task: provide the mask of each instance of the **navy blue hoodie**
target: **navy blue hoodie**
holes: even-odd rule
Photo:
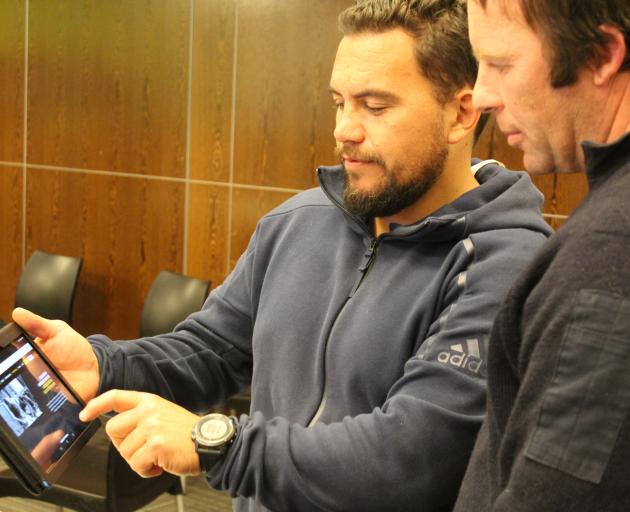
[[[318,172],[322,188],[301,192],[265,216],[259,223],[248,248],[224,283],[212,292],[202,310],[179,324],[173,333],[138,341],[113,343],[102,335],[90,338],[101,368],[101,392],[114,387],[154,392],[200,413],[252,383],[251,414],[240,417],[238,435],[223,459],[207,474],[210,484],[237,497],[235,510],[314,511],[450,510],[485,411],[485,348],[492,320],[515,276],[551,232],[540,216],[542,197],[527,176],[488,163],[475,174],[481,185],[411,226],[392,225],[390,232],[374,239],[366,223],[346,212],[342,202],[343,170],[339,167],[321,167]]]

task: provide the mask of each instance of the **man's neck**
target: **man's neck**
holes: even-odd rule
[[[444,171],[435,183],[423,196],[410,206],[389,217],[378,217],[374,219],[374,232],[377,237],[390,231],[390,224],[408,225],[418,222],[443,206],[452,202],[465,193],[475,188],[479,185],[470,169],[470,155],[468,151],[464,157],[451,162],[447,161]]]

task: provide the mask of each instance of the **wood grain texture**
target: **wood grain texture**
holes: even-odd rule
[[[8,162],[21,162],[23,158],[24,94],[24,81],[25,75],[24,64],[25,42],[25,9],[23,0],[2,0],[0,11],[0,152],[0,160]]]
[[[160,270],[164,269],[181,272],[182,264],[184,184],[173,182],[99,175],[29,169],[27,189],[27,254],[38,248],[85,258],[79,283],[74,312],[74,324],[79,331],[85,333],[104,332],[116,338],[137,337],[141,308],[149,286]]]
[[[29,125],[28,142],[29,162],[49,165],[173,176],[184,176],[185,152],[190,0],[164,1],[158,0],[129,1],[67,0],[30,0],[29,53]]]
[[[191,148],[191,178],[225,182],[229,181],[231,122],[232,117],[234,42],[236,15],[236,2],[232,0],[214,0],[195,3],[194,24],[192,91]]]
[[[225,187],[219,187],[207,185],[191,184],[189,194],[188,249],[188,267],[187,274],[192,276],[211,280],[213,288],[221,283],[226,276],[227,268],[228,220],[228,205],[229,189]]]
[[[241,254],[246,250],[250,239],[255,230],[258,220],[271,210],[292,196],[293,193],[264,190],[240,189],[238,188],[233,191],[234,202],[233,217],[231,236],[231,255],[230,268],[233,268]]]
[[[332,0],[324,2],[305,0],[238,0],[239,9],[235,155],[235,182],[288,188],[307,188],[316,185],[314,170],[318,165],[334,163],[334,112],[328,86],[337,45],[341,37],[336,28],[336,16],[345,7],[351,4],[351,0]]]
[[[553,174],[532,176],[532,178],[537,187],[542,191],[545,196],[544,212],[557,215],[570,215],[573,210],[577,207],[588,192],[588,185],[585,173],[571,173],[569,174]]]
[[[0,234],[0,285],[0,318],[6,322],[10,321],[10,314],[14,306],[15,292],[22,266],[22,170],[18,168],[0,166]]]

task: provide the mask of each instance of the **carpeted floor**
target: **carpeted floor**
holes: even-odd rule
[[[208,488],[205,481],[201,478],[187,478],[187,492],[184,498],[184,512],[226,512],[232,510],[230,497],[226,494]],[[57,510],[55,506],[41,501],[6,497],[0,499],[0,512],[53,512]],[[176,512],[176,507],[175,497],[165,494],[148,505],[138,510],[145,512]],[[63,509],[67,512],[71,509]]]
[[[200,478],[187,478],[187,492],[184,498],[184,512],[226,512],[232,510],[230,497],[226,494],[208,488],[204,479]],[[0,512],[53,512],[57,510],[55,506],[41,501],[6,497],[0,499]],[[176,512],[176,507],[175,497],[165,494],[148,505],[138,510],[145,512]],[[71,509],[63,509],[68,511]]]

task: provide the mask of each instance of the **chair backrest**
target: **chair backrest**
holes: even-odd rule
[[[61,319],[71,324],[72,310],[78,278],[82,267],[82,258],[51,253],[35,250],[22,270],[15,295],[15,307],[24,307],[41,316],[52,319]]]
[[[193,312],[200,310],[209,293],[210,281],[186,276],[170,271],[161,271],[156,278],[150,288],[144,303],[140,323],[140,336],[144,337],[171,332],[175,326]]]

